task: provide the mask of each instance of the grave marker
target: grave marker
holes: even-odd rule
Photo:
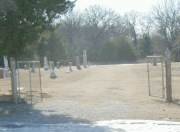
[[[59,69],[60,67],[60,62],[58,60],[56,63],[56,68]]]
[[[35,73],[35,65],[36,64],[32,63],[31,70],[32,73]]]
[[[69,71],[72,72],[73,71],[72,68],[72,62],[69,62]]]
[[[4,63],[3,76],[3,78],[7,78],[8,76],[9,68],[7,56],[5,56],[3,57]]]
[[[50,78],[53,79],[57,78],[57,76],[54,70],[55,70],[54,62],[52,61],[50,61]]]
[[[78,70],[81,70],[80,61],[80,60],[79,56],[76,56],[76,66]]]
[[[44,58],[44,70],[48,71],[47,70],[49,69],[48,60],[46,56]]]
[[[85,50],[83,50],[83,64],[84,68],[87,68],[87,51]]]

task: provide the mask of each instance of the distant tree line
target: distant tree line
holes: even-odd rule
[[[58,59],[58,57],[63,58],[71,58],[77,55],[81,55],[83,49],[86,49],[88,54],[88,59],[93,62],[119,63],[128,62],[133,62],[139,59],[143,59],[149,55],[163,55],[165,50],[168,48],[172,51],[174,59],[178,61],[180,60],[180,7],[178,1],[174,0],[165,0],[154,7],[152,13],[144,16],[139,13],[135,12],[131,12],[124,15],[120,15],[109,9],[105,9],[98,6],[93,6],[87,9],[83,13],[71,12],[67,13],[60,21],[51,35],[53,35],[48,39],[47,39],[51,49],[49,47],[50,52],[54,52],[54,58]],[[61,49],[57,50],[57,45],[60,45]],[[59,50],[62,54],[60,56]],[[52,36],[54,38],[52,41]]]

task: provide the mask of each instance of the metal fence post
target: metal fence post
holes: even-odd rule
[[[148,79],[148,91],[150,97],[151,95],[151,90],[150,77],[150,73],[149,60],[147,56],[147,67]]]

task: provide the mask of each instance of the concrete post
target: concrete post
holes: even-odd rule
[[[168,102],[172,102],[172,80],[171,75],[172,77],[171,72],[171,54],[168,48],[165,52],[165,67],[166,71],[165,69],[166,73],[166,101]]]

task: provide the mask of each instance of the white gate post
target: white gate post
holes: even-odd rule
[[[14,104],[15,102],[17,105],[18,101],[18,97],[17,84],[16,67],[16,63],[14,59],[12,58],[10,58],[11,71],[11,75],[12,87],[12,92]]]

